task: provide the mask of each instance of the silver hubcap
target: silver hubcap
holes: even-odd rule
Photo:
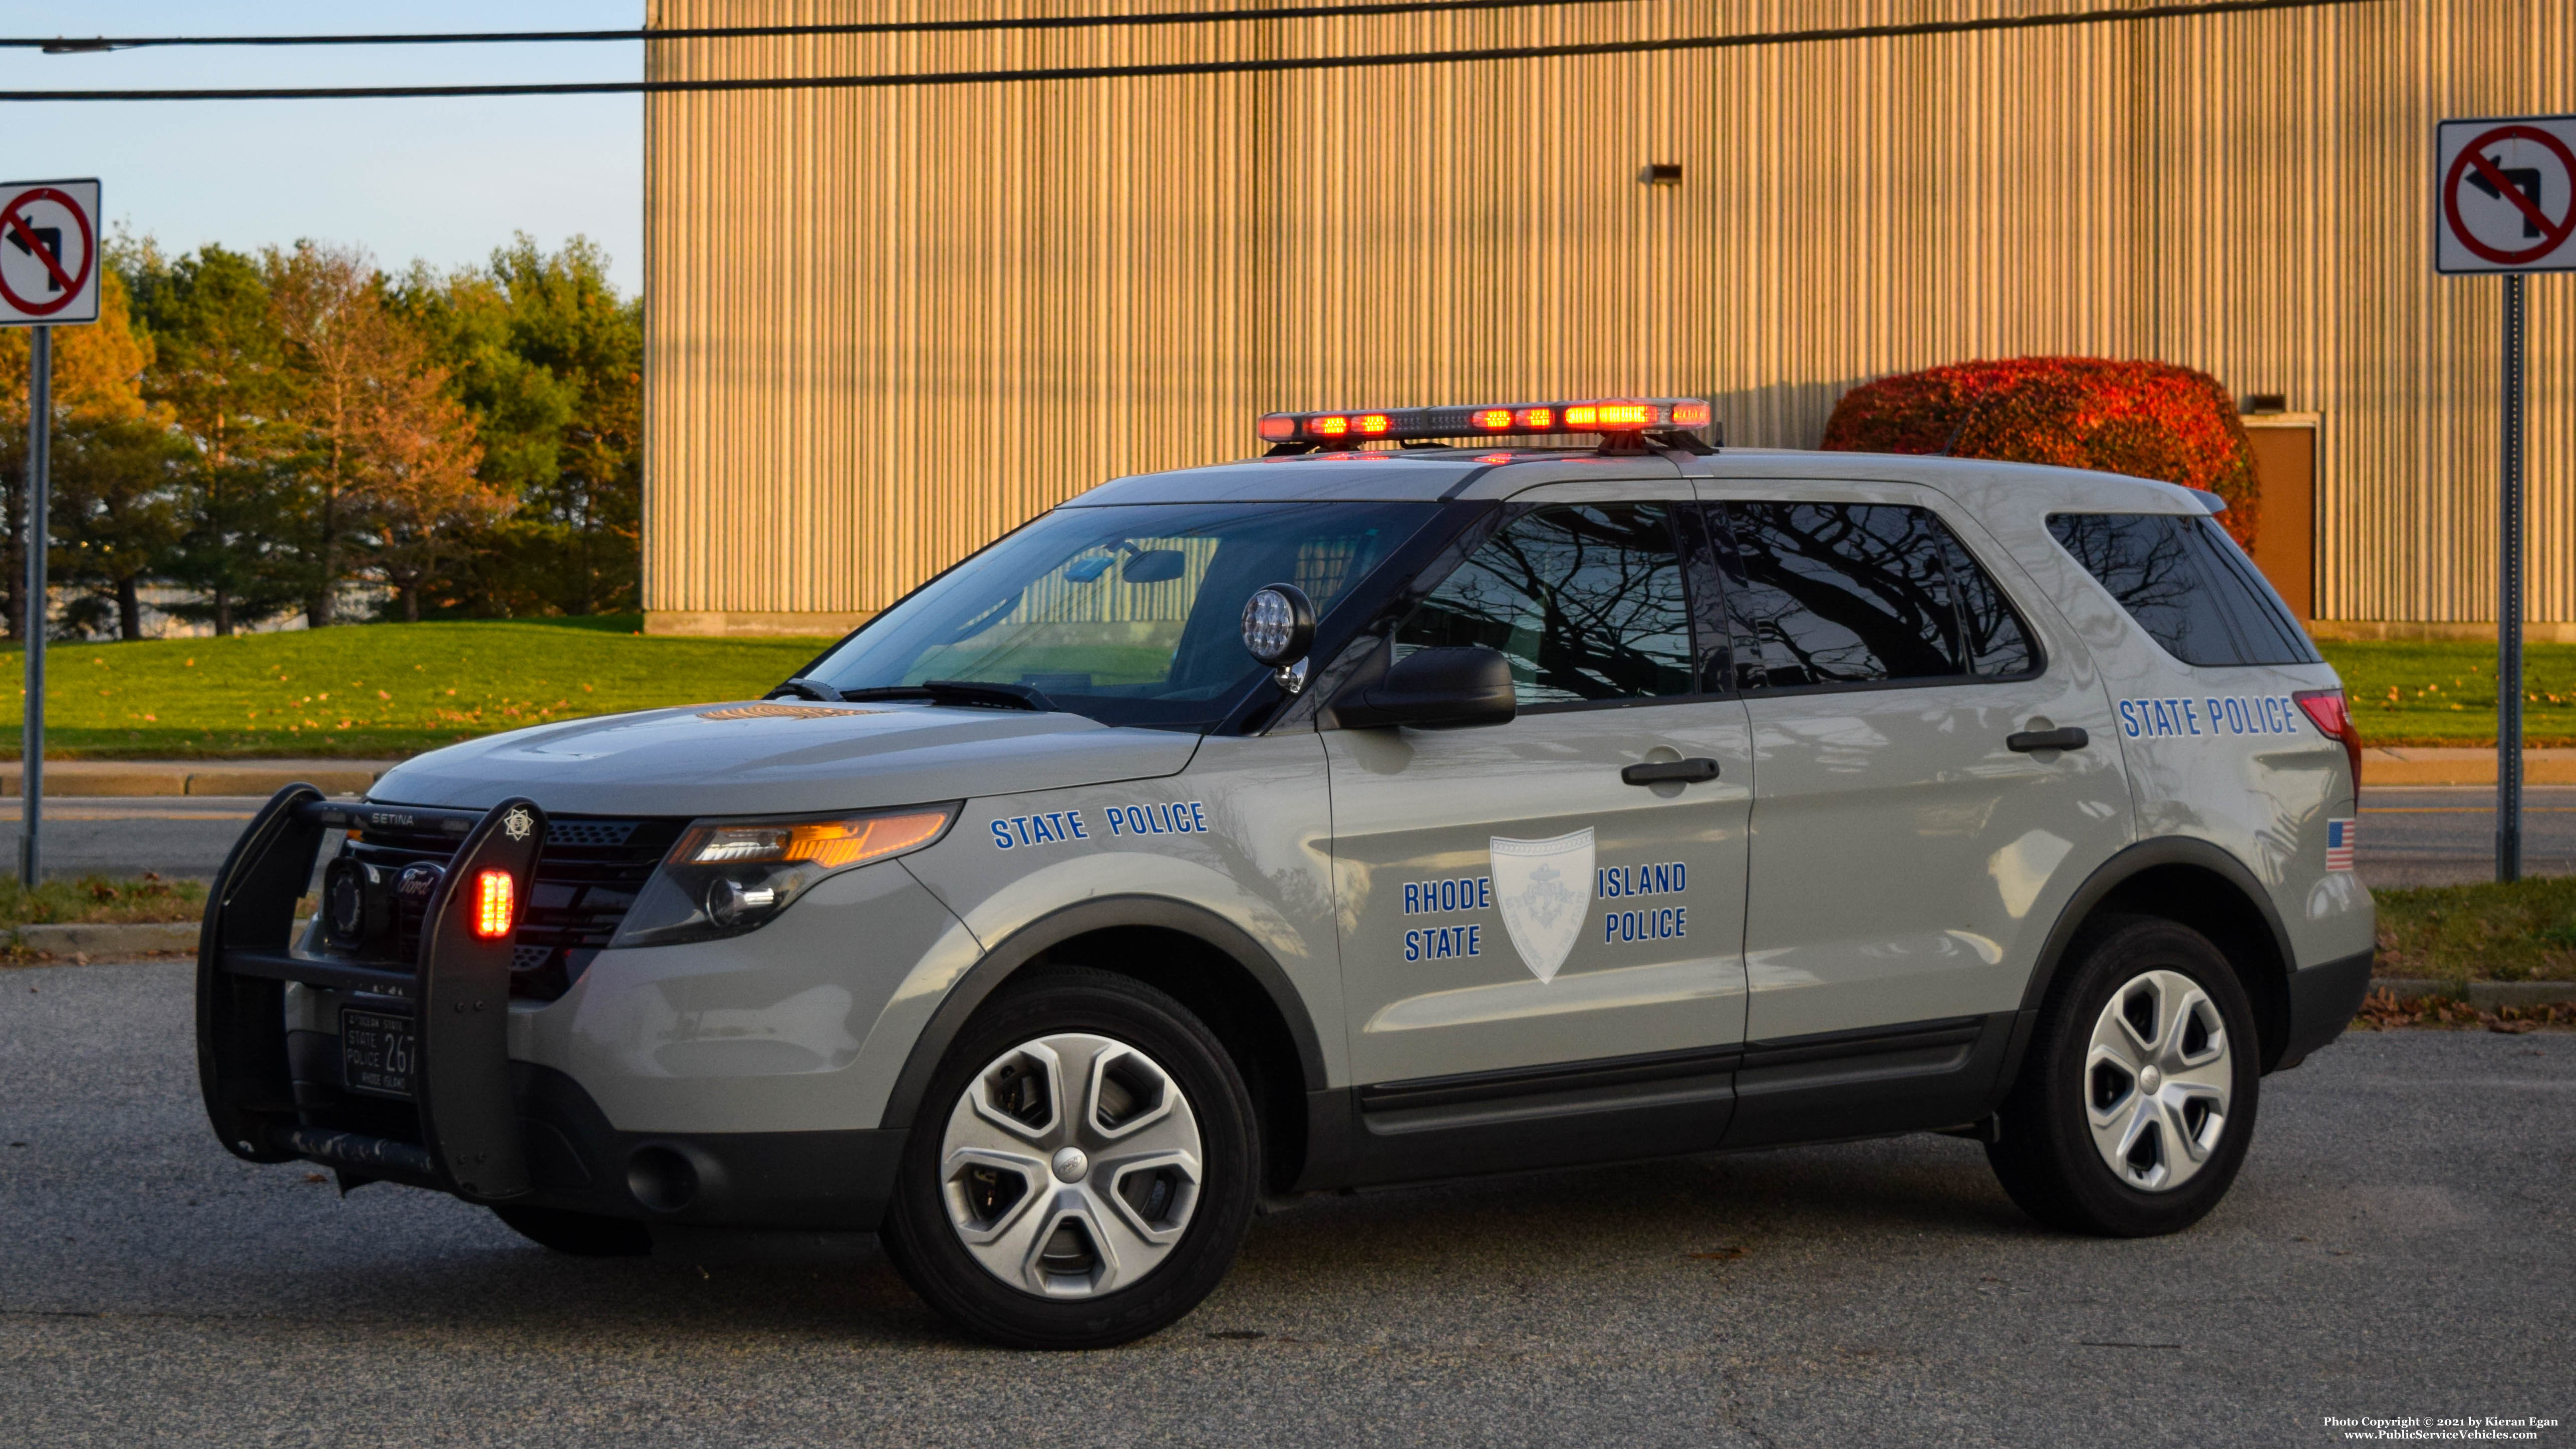
[[[2172,1190],[2193,1178],[2223,1138],[2232,1091],[2232,1056],[2219,1010],[2199,985],[2180,973],[2156,969],[2137,976],[2112,995],[2095,1024],[2084,1068],[2084,1087],[2089,1126],[2098,1151],[2109,1168],[2131,1187],[2151,1192]]]
[[[1200,1189],[1202,1143],[1191,1107],[1171,1076],[1140,1050],[1106,1037],[1068,1033],[1027,1041],[989,1063],[968,1086],[949,1118],[943,1143],[942,1187],[951,1223],[971,1255],[993,1276],[1027,1293],[1054,1298],[1087,1297],[1131,1285],[1158,1267],[1185,1233]]]

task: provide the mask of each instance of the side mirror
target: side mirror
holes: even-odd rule
[[[1380,728],[1404,725],[1428,730],[1509,723],[1517,716],[1516,694],[1508,659],[1497,650],[1483,647],[1421,648],[1395,663],[1376,681],[1334,701],[1334,719],[1344,728]]]

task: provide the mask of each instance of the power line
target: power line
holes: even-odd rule
[[[896,88],[1126,78],[1256,74],[1718,50],[1868,39],[1923,37],[2375,4],[2381,0],[2200,0],[2178,3],[2037,15],[1643,40],[1357,55],[912,73],[552,83],[294,88],[0,90],[0,102],[57,102],[441,98]]]
[[[1376,0],[1372,2],[1233,9],[927,21],[823,23],[624,29],[386,34],[317,34],[268,36],[0,37],[0,49],[37,49],[49,54],[100,53],[152,47],[274,47],[383,45],[581,43],[661,40],[1086,29],[1357,16],[1377,16],[1549,8],[1616,3],[1638,3],[1642,0]]]

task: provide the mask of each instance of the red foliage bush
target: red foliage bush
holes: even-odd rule
[[[2160,362],[2066,357],[2034,357],[1961,363],[1879,379],[1844,394],[1828,423],[1823,448],[1904,454],[1938,454],[2090,469],[2161,480],[2217,494],[2230,505],[2220,517],[2240,544],[2251,548],[2260,514],[2250,444],[2227,389],[2209,374]]]

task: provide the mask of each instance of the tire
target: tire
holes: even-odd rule
[[[505,1224],[524,1237],[551,1250],[581,1257],[643,1256],[650,1253],[652,1244],[648,1228],[638,1221],[535,1206],[494,1205],[490,1210]]]
[[[2233,1182],[2248,1150],[2259,1105],[2260,1047],[2247,994],[2225,959],[2204,936],[2176,922],[2124,916],[2088,930],[2076,945],[2077,959],[2043,1008],[2023,1068],[2001,1108],[1999,1137],[1987,1147],[1990,1163],[2013,1202],[2045,1225],[2068,1231],[2123,1238],[2169,1234],[2191,1226],[2211,1210]]]
[[[1152,1334],[1191,1312],[1220,1282],[1240,1249],[1257,1197],[1258,1132],[1249,1093],[1220,1043],[1185,1007],[1159,991],[1109,972],[1047,967],[1041,974],[1010,985],[970,1021],[943,1059],[908,1138],[882,1236],[890,1259],[922,1299],[961,1328],[1007,1347],[1051,1350],[1104,1348]]]

